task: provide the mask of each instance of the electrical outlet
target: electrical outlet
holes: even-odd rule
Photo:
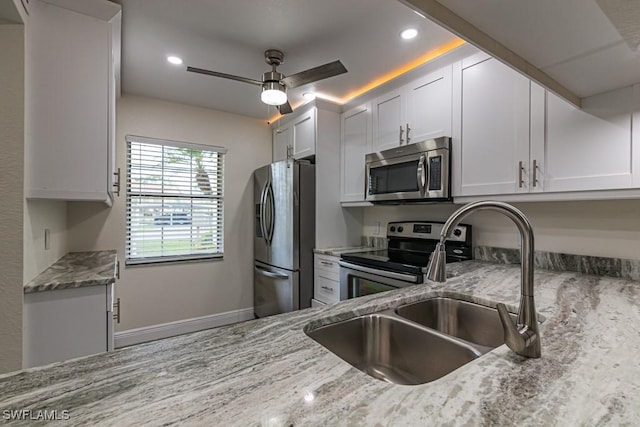
[[[46,228],[44,230],[44,248],[45,250],[49,250],[50,248],[50,229]]]

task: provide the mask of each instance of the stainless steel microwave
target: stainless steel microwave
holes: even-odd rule
[[[450,180],[450,149],[451,141],[449,137],[441,137],[366,155],[366,195],[365,200],[377,203],[403,203],[409,201],[416,202],[451,201]]]

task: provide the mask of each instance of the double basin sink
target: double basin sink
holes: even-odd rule
[[[421,384],[436,380],[504,343],[503,329],[496,309],[457,299],[442,297],[437,297],[417,302],[320,327],[306,332],[308,336],[353,366],[373,377],[395,384]],[[510,314],[515,323],[516,314]]]

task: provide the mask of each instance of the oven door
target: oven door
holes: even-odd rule
[[[382,270],[364,266],[344,261],[340,261],[340,299],[343,300],[386,291],[422,283],[422,275],[417,275],[406,273],[400,273]]]

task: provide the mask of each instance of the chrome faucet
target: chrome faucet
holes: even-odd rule
[[[437,282],[446,282],[445,264],[446,260],[445,241],[450,235],[456,225],[472,212],[480,210],[491,210],[500,212],[508,217],[516,224],[521,236],[521,296],[516,325],[512,322],[505,305],[501,303],[497,304],[497,309],[504,331],[505,343],[515,352],[520,355],[532,358],[541,358],[541,350],[540,337],[534,302],[534,238],[532,228],[528,220],[521,211],[506,203],[494,201],[480,201],[467,204],[456,211],[450,216],[443,226],[440,237],[440,241],[432,255],[428,266],[427,279]]]

